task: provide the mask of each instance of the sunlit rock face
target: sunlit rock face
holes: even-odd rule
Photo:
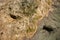
[[[36,33],[38,26],[38,22],[42,20],[43,20],[44,17],[48,17],[48,15],[49,11],[53,11],[51,10],[52,0],[3,0],[3,2],[1,2],[0,9],[0,39],[3,40],[24,40],[24,37],[31,38],[33,35],[34,37],[35,32]]]

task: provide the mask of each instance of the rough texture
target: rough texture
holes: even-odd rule
[[[0,40],[59,40],[59,36],[57,35],[60,35],[58,32],[60,32],[58,28],[60,28],[59,26],[60,24],[60,20],[59,22],[60,19],[59,17],[60,13],[59,15],[60,11],[59,13],[60,9],[59,10],[60,6],[58,5],[60,5],[60,1],[58,0],[0,0]],[[52,36],[53,34],[53,38]]]

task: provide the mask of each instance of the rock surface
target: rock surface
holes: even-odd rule
[[[60,1],[58,0],[0,0],[0,40],[59,40],[60,38]]]

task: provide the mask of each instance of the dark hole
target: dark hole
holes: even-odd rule
[[[3,6],[1,9],[0,7],[0,11],[4,9]]]
[[[16,19],[18,18],[14,15],[10,14],[11,18]]]
[[[23,6],[26,4],[22,3],[22,7]]]
[[[20,29],[18,26],[17,29]]]
[[[52,32],[53,30],[53,28],[48,27],[44,25],[43,28],[45,30],[49,32]]]
[[[3,32],[0,33],[2,36],[3,34]]]
[[[51,5],[56,8],[60,8],[60,6],[55,4]]]
[[[39,6],[34,7],[37,9],[38,7]]]
[[[9,5],[8,9],[11,11],[12,9]]]
[[[56,40],[60,40],[60,37],[57,37]]]
[[[10,12],[12,8],[10,6],[9,8]]]

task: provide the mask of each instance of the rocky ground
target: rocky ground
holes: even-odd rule
[[[0,40],[60,40],[60,0],[0,0]]]
[[[54,0],[54,4],[52,5],[54,9],[54,11],[53,12],[49,12],[50,13],[49,16],[47,18],[44,18],[44,20],[42,20],[42,26],[39,26],[37,33],[35,34],[35,36],[32,38],[32,40],[60,40],[60,0]],[[42,28],[41,27],[42,27]],[[47,27],[47,28],[46,28]],[[41,29],[40,29],[41,28]]]

